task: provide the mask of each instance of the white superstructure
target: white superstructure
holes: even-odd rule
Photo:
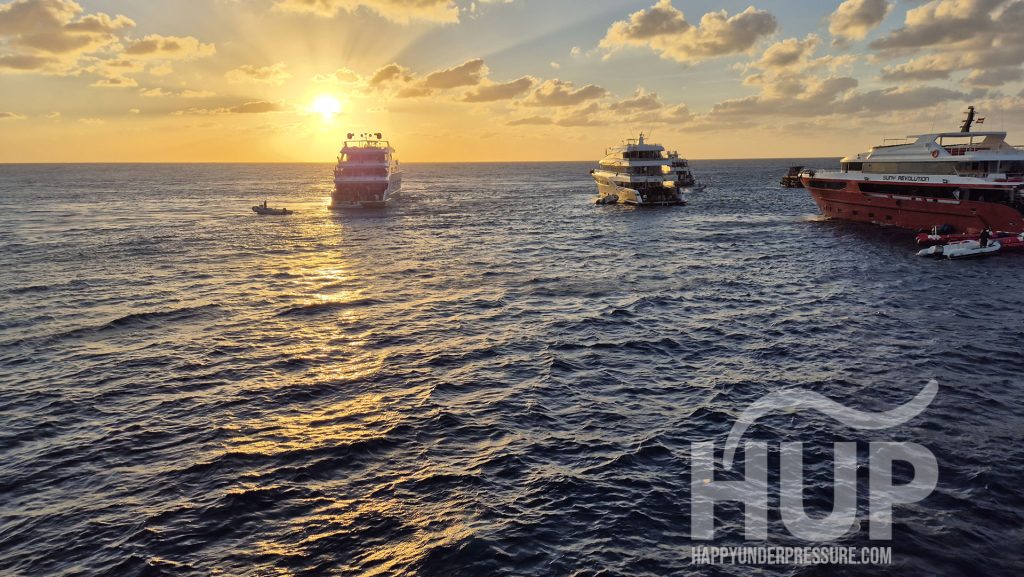
[[[591,171],[599,190],[598,204],[662,205],[685,204],[683,193],[691,189],[695,183],[687,161],[675,152],[668,152],[660,144],[646,143],[642,132],[637,139],[629,139],[622,145],[608,149],[598,168]]]
[[[334,191],[332,195],[332,208],[383,208],[396,199],[400,192],[402,175],[394,150],[386,140],[382,140],[382,133],[367,133],[360,135],[361,139],[353,139],[355,133],[349,133],[339,156],[334,172]]]

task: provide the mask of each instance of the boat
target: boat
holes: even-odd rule
[[[597,204],[622,204],[640,206],[667,205],[686,205],[683,193],[704,190],[703,186],[697,186],[687,161],[674,151],[666,151],[662,145],[646,142],[644,134],[640,133],[638,139],[628,139],[623,144],[606,150],[606,155],[599,163],[599,168],[590,171],[598,187]]]
[[[927,232],[937,227],[949,233],[977,233],[986,228],[1016,233],[1024,232],[1024,147],[1007,144],[1005,131],[971,132],[972,125],[983,123],[984,117],[976,117],[975,107],[970,106],[959,131],[910,136],[897,143],[884,142],[866,152],[841,159],[839,170],[804,170],[799,177],[825,218],[879,224]]]
[[[917,252],[917,256],[934,257],[944,257],[948,259],[961,259],[988,256],[999,252],[1002,247],[1001,243],[997,241],[992,242],[983,247],[979,241],[973,240],[968,240],[942,245],[935,245],[921,250]]]
[[[803,185],[800,179],[800,175],[804,168],[804,166],[791,166],[787,171],[786,175],[783,176],[780,181],[780,185],[786,188],[803,188]]]
[[[268,207],[266,200],[260,205],[256,205],[252,207],[252,211],[259,215],[277,215],[282,216],[294,214],[294,211],[284,208],[278,208]]]
[[[922,247],[929,247],[945,245],[971,240],[976,241],[980,239],[980,234],[967,233],[942,235],[923,233],[917,235],[916,240],[917,244]],[[992,232],[989,238],[1000,243],[1003,251],[1024,251],[1024,233],[1014,233],[1003,231]]]
[[[331,208],[341,209],[362,208],[386,208],[398,198],[401,188],[402,173],[394,150],[388,141],[382,139],[382,133],[362,133],[357,140],[354,133],[348,133],[337,160],[334,172],[334,189],[332,195]]]

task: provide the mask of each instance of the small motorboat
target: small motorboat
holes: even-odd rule
[[[260,205],[256,205],[252,207],[253,212],[259,215],[277,215],[282,216],[294,214],[294,211],[283,208],[276,208],[268,207],[267,202],[265,201]]]
[[[959,259],[972,258],[992,255],[1000,251],[1002,245],[997,241],[990,242],[987,246],[982,247],[980,241],[974,240],[966,240],[943,245],[935,245],[921,250],[917,252],[917,256],[932,257],[944,257],[948,259]]]

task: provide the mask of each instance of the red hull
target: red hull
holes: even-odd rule
[[[803,182],[824,216],[834,219],[885,225],[915,230],[931,230],[934,226],[951,225],[956,231],[974,233],[986,228],[1017,233],[1024,232],[1024,216],[1016,209],[1008,205],[994,202],[962,201],[949,198],[935,198],[896,194],[863,193],[858,189],[856,181],[846,181],[843,189],[835,190],[810,186],[811,179],[804,177]],[[836,183],[844,181],[828,181]]]

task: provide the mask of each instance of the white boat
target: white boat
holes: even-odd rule
[[[697,186],[686,160],[676,152],[667,151],[659,144],[647,143],[642,132],[637,139],[628,139],[621,145],[606,150],[606,155],[599,163],[599,168],[590,172],[598,186],[598,204],[625,204],[641,206],[656,205],[685,205],[683,193],[704,190],[703,186]]]
[[[971,258],[991,255],[997,253],[1002,247],[998,241],[989,242],[986,247],[982,247],[980,242],[976,240],[967,240],[943,245],[936,245],[921,250],[917,252],[917,256],[936,257],[944,257],[950,259],[956,259]]]
[[[355,133],[349,133],[341,151],[334,172],[334,190],[332,194],[331,208],[384,208],[396,200],[401,190],[401,181],[402,173],[395,155],[395,151],[386,140],[382,140],[381,133],[362,133],[359,139],[353,139]]]

